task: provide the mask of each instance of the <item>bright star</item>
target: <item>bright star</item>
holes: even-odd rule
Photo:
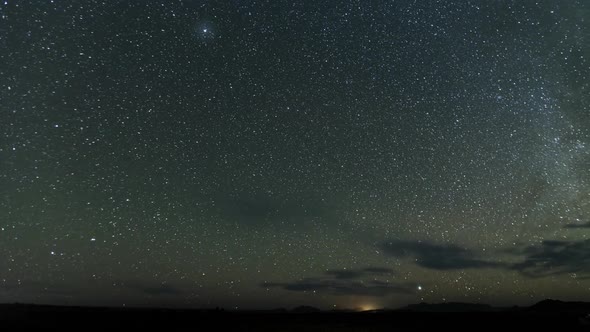
[[[205,42],[215,39],[216,35],[216,32],[211,22],[202,22],[196,26],[195,27],[193,31],[195,37],[199,40]]]

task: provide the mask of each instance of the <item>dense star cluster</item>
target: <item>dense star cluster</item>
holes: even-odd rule
[[[324,308],[397,307],[414,302],[469,301],[497,304],[526,304],[549,297],[570,300],[590,300],[590,2],[582,0],[428,1],[403,0],[353,1],[214,0],[118,1],[7,0],[0,3],[0,296],[4,302],[248,308],[292,307],[303,304]]]

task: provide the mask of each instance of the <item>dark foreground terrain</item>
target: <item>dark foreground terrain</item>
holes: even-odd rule
[[[527,308],[499,309],[481,305],[457,304],[420,304],[397,310],[362,312],[313,312],[306,310],[299,312],[289,312],[282,310],[268,311],[237,312],[218,310],[128,309],[106,308],[71,307],[13,304],[0,305],[0,330],[9,330],[34,327],[67,330],[101,330],[125,328],[141,329],[201,331],[376,331],[406,331],[431,329],[444,330],[448,328],[493,329],[535,328],[539,329],[572,330],[590,330],[590,304],[553,301],[548,300]]]

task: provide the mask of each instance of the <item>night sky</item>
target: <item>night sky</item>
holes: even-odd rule
[[[527,305],[543,299],[590,300],[590,1],[468,0],[431,1],[413,0],[338,1],[228,0],[124,1],[2,0],[0,8],[0,301],[82,305],[264,308],[310,305],[325,309],[398,307],[411,303],[453,301]]]

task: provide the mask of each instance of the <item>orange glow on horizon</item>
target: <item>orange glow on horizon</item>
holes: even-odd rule
[[[359,311],[369,311],[378,309],[378,307],[376,305],[372,304],[364,304],[359,307]]]

